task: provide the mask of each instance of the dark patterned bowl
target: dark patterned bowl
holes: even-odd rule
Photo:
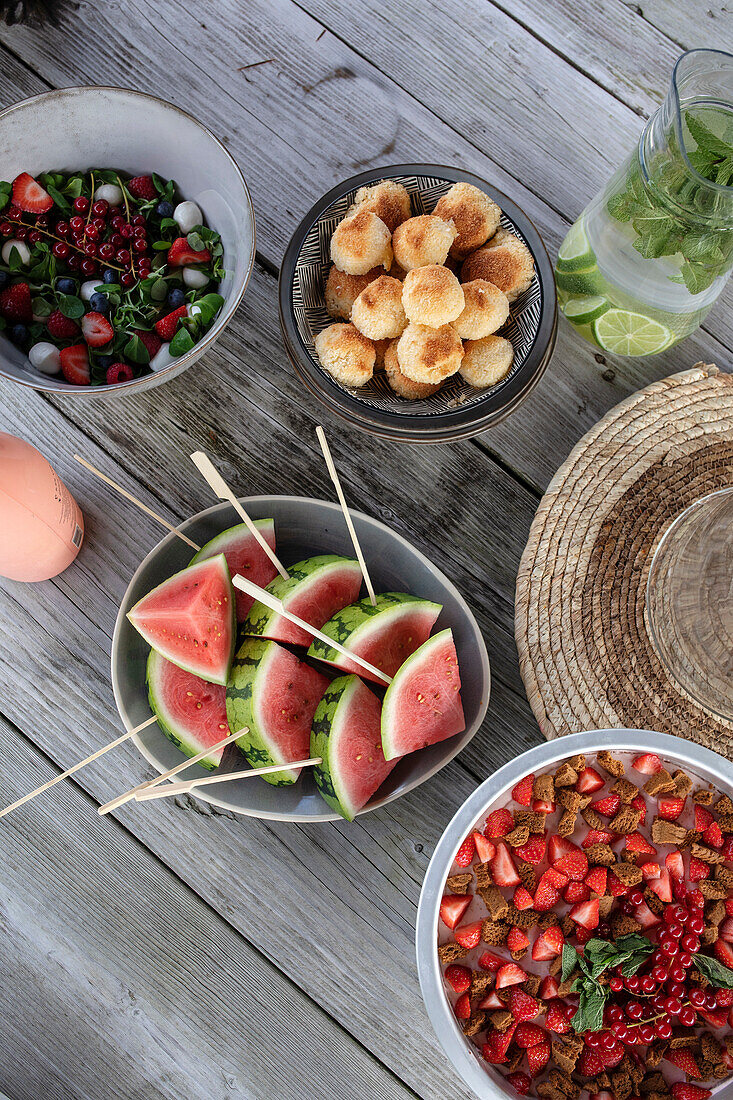
[[[406,164],[372,170],[353,177],[329,191],[305,216],[289,243],[281,269],[279,285],[280,322],[286,349],[301,381],[331,409],[353,425],[385,437],[415,442],[438,442],[469,436],[487,429],[513,411],[540,378],[553,351],[556,334],[556,298],[552,269],[544,244],[533,224],[512,201],[482,180],[466,172],[437,165]],[[517,234],[533,254],[536,271],[531,286],[512,303],[510,318],[500,331],[514,346],[514,362],[508,376],[491,388],[475,390],[458,375],[448,379],[434,396],[412,402],[398,397],[389,387],[384,372],[376,372],[369,384],[357,389],[343,386],[321,367],[314,348],[314,336],[334,321],[325,308],[324,288],[330,265],[330,241],[333,231],[354,200],[357,188],[391,178],[403,184],[410,195],[413,215],[431,213],[440,197],[457,181],[465,181],[483,190],[502,208],[501,226]]]

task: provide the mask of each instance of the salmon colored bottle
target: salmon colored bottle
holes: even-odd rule
[[[0,432],[0,576],[17,581],[40,581],[52,578],[68,567],[78,554],[84,536],[84,523],[81,511],[74,498],[48,462],[31,444],[11,435]]]

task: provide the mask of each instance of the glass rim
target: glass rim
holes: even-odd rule
[[[678,71],[681,65],[686,64],[693,55],[710,54],[728,58],[733,66],[733,54],[727,51],[708,48],[696,48],[683,52],[675,63],[672,74],[671,83],[675,101],[674,111],[675,113],[674,126],[679,148],[687,169],[697,181],[715,192],[719,192],[724,195],[733,195],[733,185],[718,184],[704,176],[696,170],[690,161],[684,140],[680,99],[678,87]]]

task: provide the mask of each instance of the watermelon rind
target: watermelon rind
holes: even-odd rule
[[[149,592],[126,614],[131,624],[152,648],[163,657],[184,670],[209,682],[226,685],[233,659],[236,642],[236,623],[234,591],[225,557],[221,554],[215,557],[188,567],[169,577]],[[156,635],[152,634],[136,614],[141,605],[156,593],[184,577],[191,570],[200,569],[204,566],[213,566],[221,570],[228,592],[228,611],[226,617],[230,635],[230,644],[224,660],[218,668],[207,665],[194,659],[195,654],[190,658],[185,658],[180,654],[167,649]]]
[[[326,554],[307,558],[288,567],[289,576],[285,579],[279,575],[266,586],[267,590],[283,602],[286,608],[293,600],[302,596],[309,588],[319,586],[331,576],[347,569],[354,573],[355,581],[358,577],[360,587],[361,571],[358,561],[338,555]],[[280,640],[277,628],[283,621],[282,615],[255,600],[241,628],[244,634]],[[323,623],[316,622],[312,624],[319,628]]]
[[[246,524],[242,523],[225,529],[202,546],[192,559],[190,565],[195,564],[202,560],[207,560],[222,553],[227,557],[227,552],[241,543],[250,543],[259,555],[257,575],[252,575],[253,570],[245,575],[263,588],[278,574],[277,569],[270,559],[260,547]],[[254,525],[270,546],[275,549],[275,532],[273,518],[254,520]],[[243,622],[252,603],[252,597],[237,589],[235,595],[238,622]],[[237,571],[229,568],[232,575]]]
[[[182,753],[191,758],[203,750],[203,744],[195,739],[194,731],[177,724],[172,716],[167,710],[162,694],[161,680],[165,673],[166,659],[151,648],[146,667],[146,682],[150,707],[156,716],[158,725],[162,731]],[[197,761],[202,767],[212,770],[220,765],[224,749],[219,749]],[[220,740],[227,736],[227,730],[222,730]],[[200,681],[204,688],[206,682]]]
[[[399,622],[402,617],[419,609],[431,618],[431,626],[442,610],[443,605],[405,593],[390,592],[377,595],[375,604],[366,598],[346,607],[320,628],[322,632],[348,649],[354,649],[367,643],[372,638],[383,634],[387,639],[391,627]],[[321,660],[350,672],[355,670],[344,663],[348,660],[337,650],[328,646],[322,639],[315,638],[308,649],[308,656]],[[379,658],[372,655],[369,660],[375,665],[381,667]],[[370,679],[377,679],[360,669],[359,674]]]

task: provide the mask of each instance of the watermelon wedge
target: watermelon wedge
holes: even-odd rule
[[[287,567],[290,575],[287,580],[279,576],[267,586],[269,591],[279,598],[287,609],[318,629],[338,612],[358,598],[362,580],[361,570],[357,561],[336,555],[318,555]],[[308,647],[313,636],[256,600],[246,618],[243,628],[245,634]]]
[[[192,560],[191,565],[224,553],[231,577],[239,574],[261,587],[267,586],[278,574],[277,570],[246,525],[241,523],[225,530],[205,544]],[[252,597],[238,589],[234,589],[237,623],[243,623],[254,601]],[[272,519],[255,520],[255,526],[263,536],[270,547],[275,551],[276,545],[274,523]]]
[[[352,820],[379,788],[397,761],[386,761],[383,754],[381,736],[381,702],[356,675],[347,675],[335,679],[328,687],[316,710],[311,731],[310,755],[322,757],[322,764],[314,767],[314,778],[320,792],[327,804],[347,820]]]
[[[403,593],[378,594],[375,607],[366,598],[345,608],[321,627],[323,632],[388,675],[393,676],[408,657],[424,643],[442,609],[442,605]],[[307,654],[347,672],[352,672],[381,684],[380,680],[318,639],[313,639]]]
[[[225,702],[225,688],[221,685],[207,682],[180,668],[151,649],[148,660],[146,678],[150,705],[157,718],[159,726],[169,739],[187,756],[193,756],[226,737],[229,732]],[[219,748],[200,760],[202,767],[213,769],[219,766],[225,749]]]
[[[236,637],[233,588],[225,557],[220,555],[190,566],[166,580],[141,599],[128,613],[128,619],[152,648],[181,668],[211,683],[226,685],[231,666]]]
[[[310,732],[315,710],[329,683],[327,677],[300,661],[289,651],[272,641],[246,637],[237,651],[226,691],[226,710],[230,729],[233,733],[245,726],[250,730],[235,742],[253,766],[287,763],[308,758],[310,747]],[[297,780],[300,769],[286,769],[263,776],[266,781],[277,786],[289,785]]]
[[[408,658],[395,675],[385,694],[382,711],[381,732],[385,759],[390,760],[444,740],[464,730],[465,721],[460,694],[460,675],[452,631],[448,628],[430,638]]]

